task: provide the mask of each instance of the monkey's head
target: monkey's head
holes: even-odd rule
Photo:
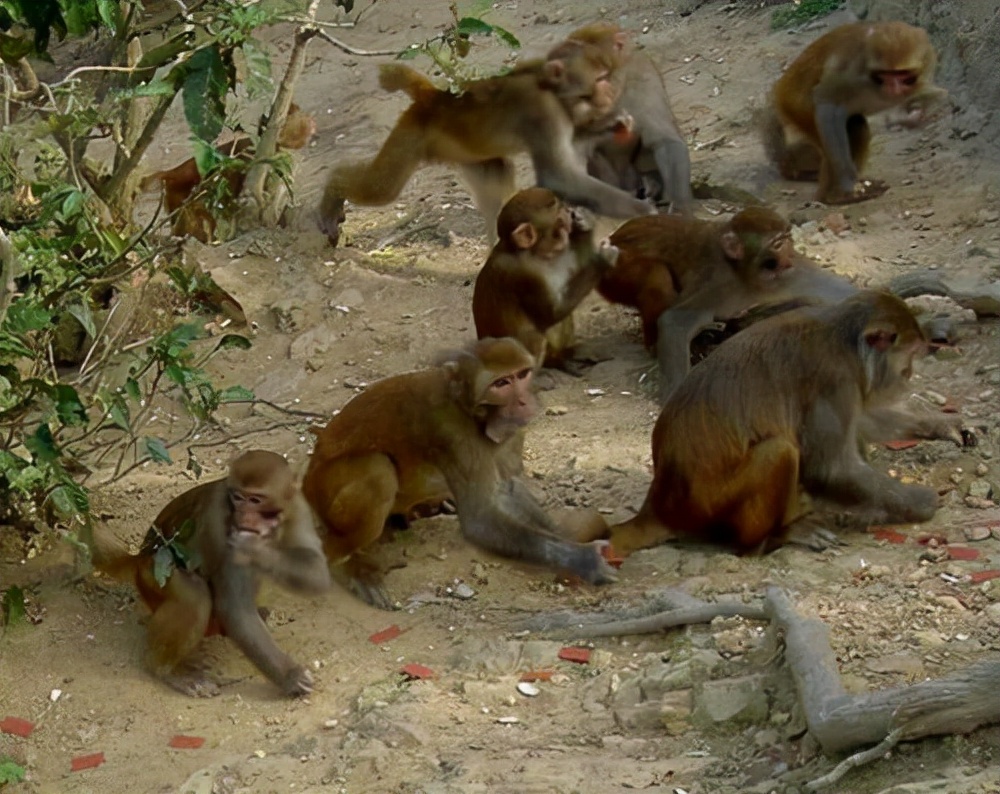
[[[253,450],[238,457],[231,463],[227,481],[227,488],[232,511],[229,533],[243,533],[271,537],[279,527],[285,507],[293,500],[295,492],[294,476],[286,460],[279,454],[261,450]]]
[[[794,248],[791,238],[791,228],[789,222],[775,211],[762,207],[754,206],[745,209],[733,216],[720,238],[724,254],[743,279],[754,282],[756,286],[765,287],[793,266]]]
[[[923,83],[932,81],[937,57],[926,31],[899,21],[875,23],[865,28],[865,42],[867,54],[866,68],[871,80],[878,86],[885,97],[895,100],[903,100]]]
[[[927,354],[929,347],[926,337],[908,306],[898,297],[886,292],[866,290],[844,301],[837,309],[844,316],[843,329],[856,345],[864,374],[864,387],[866,404],[888,402],[898,398],[912,375],[914,360]]]
[[[553,93],[568,112],[576,128],[586,127],[611,113],[615,108],[621,96],[622,87],[611,80],[614,73],[622,64],[622,59],[612,48],[598,47],[582,41],[568,40],[551,50],[542,66],[538,86]]]
[[[567,249],[573,221],[571,211],[553,191],[545,188],[533,187],[518,192],[505,204],[497,219],[498,244],[511,253],[515,254],[529,250],[532,256],[551,260]]]
[[[500,338],[484,338],[470,345],[467,349],[447,355],[441,364],[449,380],[452,397],[461,408],[477,422],[485,436],[495,443],[500,444],[507,440],[538,413],[538,402],[531,387],[536,361],[522,344],[512,337]]]

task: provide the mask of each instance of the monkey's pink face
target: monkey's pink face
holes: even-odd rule
[[[917,70],[905,69],[896,70],[879,70],[871,73],[871,80],[881,88],[882,93],[887,97],[895,99],[903,98],[913,91],[919,80],[920,74]]]
[[[280,524],[282,512],[273,503],[268,495],[232,488],[228,491],[233,510],[233,516],[231,532],[258,536],[266,538],[274,534]]]
[[[543,232],[535,246],[534,253],[541,258],[551,259],[556,257],[568,248],[570,235],[573,223],[573,217],[571,209],[560,201],[551,211],[552,221],[548,224],[542,224],[542,229],[548,228],[547,232]]]
[[[496,379],[488,387],[480,403],[493,406],[493,413],[487,418],[486,429],[487,436],[496,443],[501,443],[526,424],[538,413],[538,402],[531,388],[533,373],[532,368],[525,368]]]

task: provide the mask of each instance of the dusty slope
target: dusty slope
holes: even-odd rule
[[[973,453],[936,441],[902,452],[877,451],[878,464],[955,491],[935,520],[896,545],[856,532],[842,551],[818,555],[790,548],[761,559],[740,559],[710,548],[670,547],[637,554],[622,567],[620,584],[600,590],[565,587],[544,571],[490,558],[460,541],[453,518],[429,519],[385,550],[409,564],[389,574],[388,587],[403,602],[419,595],[419,604],[393,614],[372,610],[340,592],[305,601],[271,591],[272,630],[284,649],[316,664],[320,690],[307,700],[286,703],[223,642],[215,644],[220,666],[235,680],[213,701],[186,700],[149,680],[140,668],[142,631],[128,590],[97,581],[68,585],[62,581],[64,549],[22,561],[22,549],[3,550],[0,580],[30,584],[44,620],[7,633],[0,644],[0,717],[16,714],[38,724],[27,741],[0,734],[0,750],[26,763],[32,780],[12,790],[36,792],[577,792],[593,794],[639,789],[698,792],[769,791],[772,778],[810,756],[799,715],[787,708],[786,677],[761,642],[759,630],[735,622],[625,641],[600,641],[586,668],[555,660],[561,642],[528,640],[509,630],[527,612],[633,598],[658,585],[679,585],[698,595],[753,598],[768,581],[788,587],[803,610],[828,619],[848,686],[859,691],[939,675],[1000,651],[1000,581],[977,585],[943,576],[1000,567],[1000,539],[981,541],[977,560],[922,563],[915,537],[930,530],[961,541],[964,529],[998,522],[1000,511],[969,509],[962,500],[974,480],[1000,490],[998,408],[1000,350],[997,325],[964,318],[960,351],[922,363],[913,392],[936,392],[961,405],[982,440]],[[359,384],[421,365],[439,348],[471,336],[471,284],[486,252],[480,221],[451,171],[430,168],[416,176],[395,207],[351,213],[346,229],[353,244],[333,253],[304,214],[298,229],[255,234],[221,247],[188,249],[240,300],[259,328],[255,347],[219,362],[219,375],[272,401],[325,415],[342,404]],[[845,210],[851,228],[838,236],[816,225],[829,211],[807,205],[809,187],[774,183],[750,126],[750,105],[815,31],[771,34],[764,14],[712,3],[681,16],[672,3],[626,2],[615,6],[663,70],[682,126],[694,141],[694,173],[763,192],[805,227],[799,246],[862,283],[878,283],[918,264],[995,275],[1000,248],[996,162],[976,142],[982,115],[965,110],[923,131],[887,135],[879,124],[871,171],[894,184],[887,197]],[[657,410],[640,383],[649,366],[633,317],[592,297],[578,315],[579,335],[600,362],[581,380],[562,376],[544,399],[551,410],[529,433],[526,466],[535,491],[551,505],[593,505],[619,520],[638,507],[648,483],[648,436]],[[319,117],[319,138],[300,166],[299,195],[306,206],[315,203],[330,162],[373,152],[404,103],[377,91],[374,59],[350,57],[316,42],[296,100]],[[950,791],[1000,791],[997,728],[970,737],[923,741],[848,779],[840,791],[877,792],[899,783],[956,776]],[[227,433],[200,439],[199,456],[211,476],[239,449],[263,445],[301,464],[309,451],[304,421],[264,409],[230,411]],[[134,539],[167,498],[191,485],[180,463],[172,469],[150,467],[96,499],[108,532]],[[377,5],[358,29],[337,32],[357,48],[400,47],[431,34],[447,15],[446,5],[407,0]],[[536,52],[598,14],[602,4],[586,0],[568,7],[524,0],[501,5],[492,15]],[[749,682],[744,712],[717,724],[708,712],[685,719],[691,688],[709,712],[711,681],[777,670],[777,675]],[[521,670],[556,670],[532,700],[514,689]],[[403,685],[395,671],[411,660],[434,668],[437,678]],[[98,751],[107,759],[98,769],[70,774],[70,758]],[[201,750],[170,750],[175,733],[205,737]],[[396,622],[405,633],[378,646],[367,637]],[[445,589],[460,579],[475,590],[473,600],[452,599]],[[413,211],[419,235],[399,234],[395,221]],[[174,148],[151,168],[188,156]]]

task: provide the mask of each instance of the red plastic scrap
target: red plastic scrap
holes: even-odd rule
[[[620,568],[624,562],[624,558],[618,555],[610,544],[608,544],[601,547],[601,553],[608,565],[615,568]]]
[[[376,644],[381,644],[396,638],[401,635],[402,630],[398,625],[394,624],[383,630],[375,633],[374,633],[368,638],[371,643]]]
[[[906,542],[908,537],[904,534],[889,528],[874,528],[871,532],[876,539],[886,541],[895,544],[901,544]]]
[[[401,668],[400,672],[411,679],[427,679],[432,678],[436,675],[433,670],[423,665],[415,663],[410,663]]]
[[[26,738],[31,735],[35,727],[34,723],[17,717],[7,716],[0,723],[0,732],[18,736]]]
[[[973,584],[977,584],[997,578],[1000,578],[1000,570],[993,569],[995,570],[986,570],[974,572],[970,574],[970,579]]]
[[[920,443],[919,440],[894,440],[883,443],[888,450],[899,451],[909,449],[915,447]]]
[[[589,663],[591,653],[590,649],[580,647],[568,646],[561,649],[558,653],[558,658],[562,660],[580,664],[585,664]]]
[[[172,737],[168,743],[171,748],[180,749],[198,749],[204,745],[205,739],[202,737],[183,735],[178,734]]]
[[[528,683],[550,681],[554,675],[554,671],[550,670],[534,670],[522,673],[519,680],[522,682],[530,682]]]
[[[947,545],[946,547],[949,557],[954,560],[977,560],[980,556],[980,551],[966,546]]]
[[[99,752],[93,754],[75,757],[71,761],[71,771],[74,772],[95,768],[103,764],[105,760],[105,756],[103,752]]]

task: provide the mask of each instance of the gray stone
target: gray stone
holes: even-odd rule
[[[768,699],[764,689],[764,677],[758,675],[734,678],[706,682],[695,694],[695,704],[691,722],[697,727],[709,727],[715,724],[728,722],[739,725],[765,723],[768,715]]]

